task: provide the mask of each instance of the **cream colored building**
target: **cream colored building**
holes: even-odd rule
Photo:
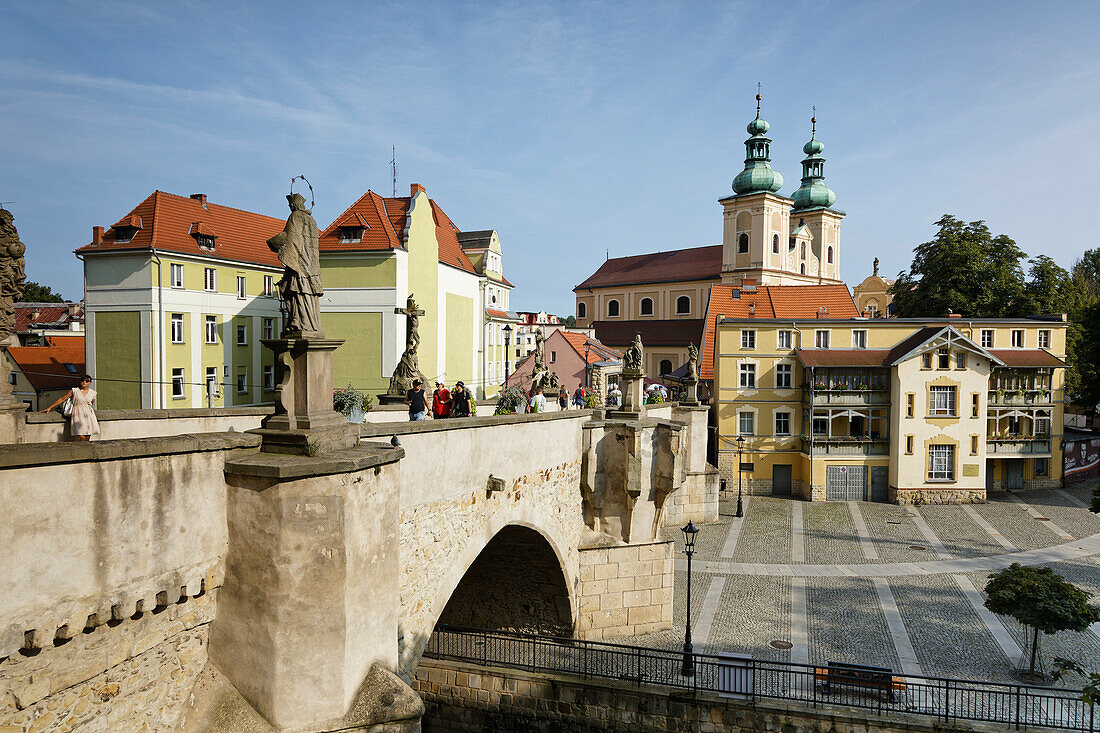
[[[735,487],[738,476],[738,438],[742,438],[742,477],[745,492],[797,496],[812,500],[849,499],[917,503],[982,501],[988,491],[1056,487],[1061,482],[1061,447],[1066,319],[1058,316],[1015,319],[877,319],[855,318],[764,319],[739,317],[719,318],[712,357],[721,472]]]
[[[879,260],[875,257],[873,265],[873,274],[854,287],[852,294],[858,309],[869,317],[879,318],[886,317],[892,314],[891,305],[893,301],[893,296],[890,290],[895,281],[879,275]]]

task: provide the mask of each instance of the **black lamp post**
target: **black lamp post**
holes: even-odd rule
[[[585,387],[586,393],[590,388],[590,368],[589,359],[590,343],[586,340],[584,345],[585,347]]]
[[[510,348],[510,337],[513,329],[509,323],[503,327],[503,330],[505,342],[504,377],[504,381],[506,384],[509,374],[509,363],[508,363]]]
[[[683,653],[682,676],[689,677],[694,676],[695,671],[691,639],[691,560],[694,553],[695,539],[699,530],[693,526],[690,520],[682,529],[685,539],[685,552],[688,561],[687,580],[687,609],[685,629],[685,639]]]
[[[735,516],[739,518],[743,517],[742,494],[742,472],[743,464],[742,457],[745,440],[743,436],[738,436],[737,441],[739,466],[738,467],[738,495],[736,512]]]

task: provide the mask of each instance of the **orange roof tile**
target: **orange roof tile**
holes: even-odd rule
[[[728,285],[712,285],[703,335],[702,353],[700,360],[700,379],[713,379],[714,347],[717,320],[720,315],[726,318],[787,319],[812,319],[818,317],[819,308],[826,307],[827,313],[823,316],[832,319],[855,318],[860,316],[847,286],[843,284],[818,285],[757,286],[755,291]]]
[[[12,358],[36,390],[60,389],[78,386],[80,377],[84,374],[85,368],[84,337],[80,336],[51,338],[48,346],[32,346],[10,347],[8,351]],[[73,369],[69,369],[66,364],[72,365]]]
[[[563,331],[559,329],[558,332],[583,359],[585,354],[585,344],[589,344],[587,363],[591,365],[608,359],[621,360],[622,354],[618,351],[605,346],[596,339],[587,337],[583,333]]]
[[[153,249],[276,267],[282,267],[276,255],[267,247],[266,240],[283,230],[285,220],[211,203],[204,204],[198,199],[180,196],[157,190],[149,196],[105,233],[101,244],[89,244],[75,250],[78,254],[89,255],[122,251],[136,251]],[[216,246],[213,252],[200,249],[195,238],[191,236],[192,226],[199,222],[206,231],[219,233]],[[139,219],[142,225],[130,241],[118,242],[116,229]]]

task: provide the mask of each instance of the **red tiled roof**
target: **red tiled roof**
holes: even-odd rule
[[[495,309],[490,309],[486,308],[486,313],[493,317],[505,319],[509,318],[508,312]]]
[[[633,284],[694,280],[716,279],[720,277],[722,264],[722,245],[712,245],[671,251],[609,259],[594,273],[573,290]]]
[[[591,365],[605,360],[622,360],[622,354],[618,351],[606,346],[597,339],[588,337],[582,333],[559,330],[557,332],[564,338],[583,360],[585,356],[585,343],[589,345],[587,363]]]
[[[702,334],[703,319],[679,319],[673,320],[596,321],[591,324],[597,336],[602,342],[619,346],[627,346],[632,342],[636,333],[640,333],[644,346],[686,346],[692,344],[698,345]]]
[[[84,374],[85,368],[84,337],[80,336],[51,338],[48,346],[30,346],[10,347],[8,351],[12,358],[31,384],[38,390],[62,389],[68,387],[79,386],[79,379]],[[66,367],[66,363],[73,365],[75,373]]]
[[[990,349],[989,352],[1010,367],[1048,367],[1052,368],[1065,367],[1066,363],[1044,350],[1014,349],[996,350]]]
[[[282,267],[276,255],[267,247],[266,240],[283,230],[284,220],[207,202],[205,209],[201,200],[176,195],[157,190],[105,233],[101,244],[87,244],[75,250],[78,254],[89,255],[119,251],[156,249],[166,251],[278,267]],[[200,249],[191,232],[195,225],[220,233],[213,253]],[[128,242],[115,242],[118,226],[132,226],[130,222],[140,220],[141,227]]]
[[[83,321],[83,306],[75,318],[71,317],[69,313],[68,304],[17,303],[15,307],[16,322],[13,331],[17,333],[22,333],[35,326],[60,325],[67,327],[74,320],[78,322]]]
[[[803,365],[808,367],[829,366],[865,366],[882,367],[888,364],[889,349],[852,349],[840,350],[818,349],[796,349],[796,354]]]
[[[737,319],[812,319],[817,317],[822,306],[828,310],[822,316],[831,319],[855,318],[860,316],[847,286],[843,284],[817,285],[758,286],[754,291],[727,285],[715,285],[711,286],[700,360],[700,379],[710,380],[714,378],[714,344],[718,316]]]

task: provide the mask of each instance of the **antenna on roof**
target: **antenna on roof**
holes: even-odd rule
[[[396,153],[395,144],[392,148],[392,155],[391,162],[393,191],[392,196],[396,199],[397,185],[397,176]]]
[[[605,252],[605,260],[609,260],[609,249],[606,249]]]

